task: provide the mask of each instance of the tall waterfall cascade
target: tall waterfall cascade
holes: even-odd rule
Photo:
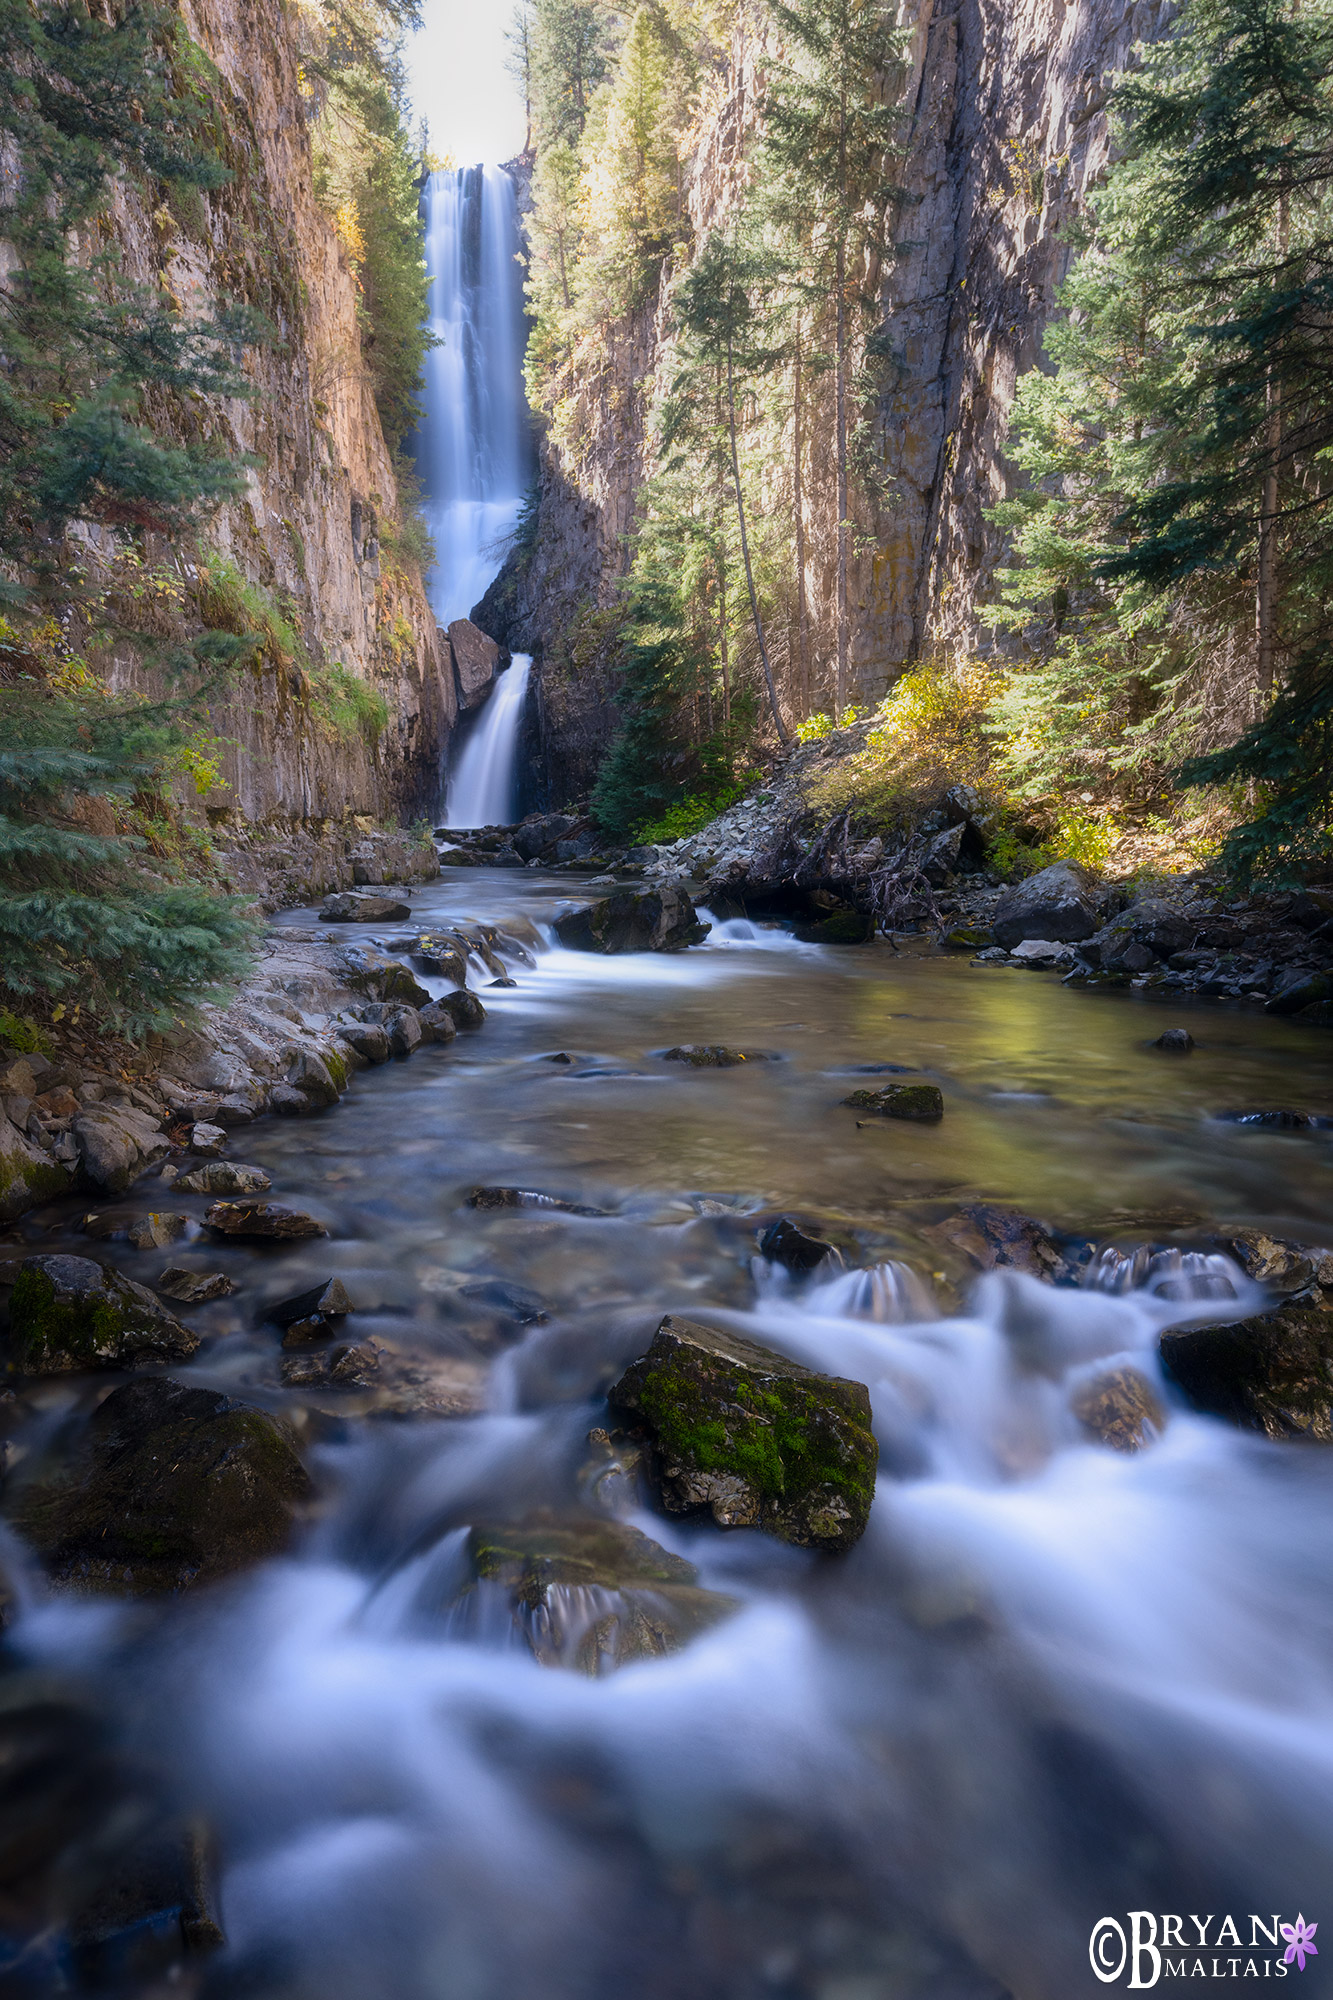
[[[502,566],[533,469],[521,367],[525,335],[515,187],[501,168],[478,166],[433,174],[427,191],[427,247],[432,331],[438,343],[427,355],[418,459],[438,561],[428,585],[433,609],[442,625],[467,616]],[[469,724],[455,753],[447,788],[446,823],[460,827],[508,821],[516,813],[517,756],[530,661],[523,660],[500,677],[482,712]]]

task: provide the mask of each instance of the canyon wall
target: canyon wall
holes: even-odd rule
[[[983,511],[1013,489],[1003,445],[1018,378],[1040,360],[1042,331],[1070,257],[1067,227],[1108,158],[1108,81],[1170,18],[1170,0],[906,0],[902,15],[910,53],[897,253],[880,272],[878,346],[887,356],[869,415],[878,467],[877,492],[854,492],[853,511],[863,537],[849,577],[853,700],[878,699],[907,663],[934,651],[986,651],[994,642],[978,621],[1003,545]],[[657,302],[613,326],[596,364],[578,367],[543,449],[538,542],[487,602],[498,638],[538,653],[540,745],[532,780],[552,803],[586,790],[616,722],[615,684],[604,647],[638,489],[649,466],[648,412],[670,362],[669,270]],[[826,376],[808,415],[807,578],[812,644],[804,676],[793,658],[779,666],[780,690],[789,716],[829,705],[835,652],[836,512],[833,485],[831,386]],[[727,72],[704,111],[685,183],[696,240],[735,203],[761,112],[766,42],[736,40]],[[752,503],[789,508],[781,482]]]
[[[211,136],[233,176],[226,187],[149,211],[136,191],[121,187],[113,220],[128,275],[166,290],[190,313],[228,296],[261,309],[274,330],[272,340],[248,352],[244,365],[253,393],[199,419],[177,407],[164,413],[169,428],[202,438],[246,468],[246,491],[210,522],[204,540],[229,566],[211,597],[222,601],[248,583],[282,613],[302,644],[269,643],[211,713],[230,792],[213,795],[210,808],[249,820],[339,817],[353,813],[393,819],[431,813],[438,799],[440,762],[458,708],[448,642],[439,634],[414,563],[394,556],[381,531],[393,522],[399,499],[362,352],[355,279],[333,224],[315,199],[300,9],[281,0],[181,0],[184,25],[215,69],[204,86],[212,101]],[[186,574],[183,615],[193,614],[192,564],[185,552],[170,552]]]

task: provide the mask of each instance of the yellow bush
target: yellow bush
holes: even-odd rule
[[[913,802],[924,803],[930,795],[956,782],[983,783],[988,776],[990,748],[984,725],[990,705],[1003,683],[1002,675],[978,663],[947,664],[929,660],[902,675],[878,709],[864,748],[813,782],[809,796],[812,807],[830,814],[852,808],[869,817],[892,818]]]

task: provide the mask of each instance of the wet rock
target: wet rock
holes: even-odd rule
[[[577,1520],[565,1523],[472,1528],[466,1552],[475,1584],[497,1588],[508,1599],[516,1622],[536,1659],[543,1665],[565,1667],[597,1677],[631,1661],[668,1655],[736,1609],[735,1599],[698,1587],[696,1569],[635,1529],[616,1521]]]
[[[1327,1121],[1317,1115],[1291,1108],[1277,1108],[1247,1111],[1231,1111],[1218,1114],[1219,1121],[1260,1130],[1297,1131],[1317,1129]]]
[[[69,1191],[71,1173],[42,1148],[35,1144],[13,1124],[4,1110],[0,1108],[0,1223],[15,1220],[37,1204]]]
[[[248,1097],[237,1094],[223,1096],[215,1106],[212,1114],[218,1123],[229,1129],[253,1123],[263,1103],[257,1104]]]
[[[1118,1452],[1136,1452],[1154,1439],[1165,1427],[1166,1415],[1151,1383],[1139,1369],[1129,1366],[1106,1370],[1076,1386],[1070,1400],[1072,1412],[1087,1431]]]
[[[1142,898],[1112,918],[1080,946],[1079,957],[1108,974],[1142,975],[1162,961],[1170,961],[1193,945],[1198,931],[1198,921],[1160,898]]]
[[[629,1367],[608,1394],[613,1407],[647,1427],[655,1448],[655,1471],[664,1507],[674,1514],[708,1509],[721,1528],[759,1526],[784,1541],[842,1552],[858,1540],[868,1521],[878,1457],[867,1389],[859,1383],[816,1373],[757,1344],[682,1318],[662,1320],[648,1353]]]
[[[855,911],[848,910],[837,912],[815,921],[798,925],[793,934],[798,942],[830,946],[845,946],[858,945],[868,942],[874,935],[873,919]]]
[[[445,996],[432,1005],[449,1015],[458,1031],[471,1031],[481,1028],[486,1018],[486,1011],[483,1004],[475,994],[461,990]],[[433,1021],[439,1017],[432,1013]]]
[[[380,1368],[380,1353],[374,1345],[343,1343],[324,1352],[284,1355],[280,1365],[281,1380],[286,1387],[338,1387],[351,1389],[372,1386]]]
[[[391,1054],[397,1059],[405,1059],[419,1046],[424,1036],[420,1016],[416,1008],[400,1003],[372,1003],[362,1010],[364,1021],[382,1028],[387,1038]]]
[[[145,1287],[90,1259],[59,1255],[23,1259],[11,1293],[6,1354],[9,1364],[25,1375],[47,1375],[106,1367],[121,1368],[186,1359],[199,1349],[199,1336],[176,1320]]]
[[[1300,1307],[1288,1306],[1232,1325],[1166,1333],[1159,1344],[1164,1365],[1194,1408],[1276,1439],[1302,1438],[1333,1444],[1333,1315]]]
[[[1187,1053],[1195,1047],[1194,1038],[1187,1029],[1177,1028],[1164,1031],[1154,1042],[1153,1046],[1166,1052],[1179,1053]]]
[[[1013,962],[1041,968],[1050,968],[1071,964],[1074,960],[1074,952],[1071,946],[1051,940],[1029,938],[1013,948],[1010,957]]]
[[[765,1052],[735,1050],[722,1045],[682,1045],[663,1051],[662,1060],[683,1063],[695,1068],[727,1068],[749,1063],[760,1063],[771,1060]]]
[[[341,922],[370,923],[404,921],[411,917],[411,906],[400,898],[385,894],[370,894],[351,892],[344,892],[329,897],[321,908],[319,914],[321,922]]]
[[[1214,1246],[1235,1260],[1251,1279],[1273,1291],[1286,1296],[1307,1292],[1313,1287],[1333,1288],[1333,1251],[1299,1244],[1288,1239],[1279,1238],[1257,1228],[1242,1228],[1213,1237]]]
[[[1267,1000],[1265,1011],[1283,1015],[1300,1013],[1306,1008],[1333,1000],[1333,973],[1310,973],[1280,986],[1277,992]]]
[[[205,1223],[220,1234],[235,1237],[280,1240],[301,1240],[328,1235],[325,1227],[308,1214],[279,1204],[259,1201],[218,1202],[206,1211]]]
[[[284,1079],[285,1091],[281,1085],[270,1095],[271,1108],[280,1113],[300,1115],[328,1108],[337,1103],[342,1090],[347,1087],[348,1077],[346,1067],[330,1048],[320,1055],[309,1049],[298,1049],[291,1056]]]
[[[176,1191],[197,1194],[225,1195],[265,1193],[272,1183],[266,1172],[254,1166],[236,1162],[212,1161],[179,1177],[174,1184]]]
[[[1098,928],[1098,890],[1093,876],[1076,862],[1057,862],[1007,891],[996,906],[992,926],[997,943],[1009,950],[1029,938],[1067,942],[1090,938]]]
[[[844,1105],[887,1118],[918,1121],[933,1121],[942,1118],[944,1109],[942,1094],[937,1086],[926,1083],[902,1083],[887,1085],[877,1089],[864,1089],[855,1091],[842,1101]]]
[[[1050,1281],[1069,1279],[1075,1274],[1051,1235],[1039,1221],[1021,1213],[986,1204],[976,1204],[957,1212],[924,1232],[929,1238],[964,1254],[977,1270],[1014,1269]]]
[[[527,1209],[554,1211],[589,1217],[605,1217],[610,1211],[587,1205],[574,1203],[542,1192],[513,1187],[488,1185],[474,1188],[468,1196],[468,1206],[482,1210]]]
[[[337,1032],[339,1039],[347,1044],[366,1065],[376,1065],[389,1061],[392,1053],[388,1035],[384,1028],[376,1023],[351,1022],[338,1024]]]
[[[455,1039],[458,1031],[458,1025],[453,1011],[441,1001],[431,1003],[420,1011],[418,1016],[424,1040],[431,1043],[446,1044]]]
[[[227,1131],[222,1127],[203,1120],[193,1125],[189,1135],[189,1145],[193,1152],[205,1157],[218,1157],[226,1151],[228,1143]]]
[[[233,1295],[237,1288],[233,1280],[222,1272],[198,1272],[181,1267],[172,1266],[165,1270],[156,1281],[156,1289],[177,1302],[188,1304],[199,1304]]]
[[[163,1248],[188,1236],[197,1226],[191,1217],[181,1212],[156,1211],[136,1217],[126,1230],[126,1239],[135,1249],[144,1250]]]
[[[465,985],[467,976],[467,953],[461,944],[452,940],[440,939],[423,935],[419,949],[414,955],[414,961],[419,969],[433,976],[448,978],[458,987]]]
[[[83,1111],[72,1123],[83,1176],[94,1185],[111,1194],[123,1194],[142,1173],[169,1154],[170,1142],[156,1120],[127,1103],[109,1104],[99,1103]]]
[[[419,1008],[427,1004],[431,996],[415,977],[407,965],[369,945],[350,945],[339,950],[334,967],[348,988],[372,1000],[401,1002]]]
[[[501,1280],[487,1279],[460,1286],[460,1295],[469,1300],[484,1305],[518,1327],[547,1323],[548,1315],[540,1297],[527,1289]]]
[[[689,895],[676,885],[666,884],[648,891],[622,890],[600,902],[557,918],[554,929],[564,948],[610,954],[643,951],[675,951],[703,941],[712,926],[699,921]]]
[[[179,1590],[278,1554],[290,1537],[296,1510],[310,1495],[310,1483],[287,1427],[264,1411],[223,1395],[152,1376],[135,1380],[114,1391],[97,1409],[65,1457],[20,1489],[11,1511],[16,1526],[42,1557],[57,1583],[133,1595]]]
[[[768,1227],[760,1239],[760,1253],[768,1262],[779,1264],[794,1274],[803,1274],[815,1269],[831,1257],[840,1262],[839,1254],[830,1243],[806,1233],[788,1217],[782,1217]]]
[[[353,1303],[340,1279],[335,1277],[274,1303],[265,1310],[264,1319],[282,1328],[317,1317],[326,1322],[338,1320],[353,1312]]]

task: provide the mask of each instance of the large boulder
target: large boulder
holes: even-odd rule
[[[107,1193],[123,1194],[144,1171],[170,1153],[170,1142],[156,1120],[126,1103],[105,1104],[100,1102],[83,1111],[72,1123],[84,1178]]]
[[[16,1526],[44,1560],[56,1581],[77,1587],[131,1595],[178,1590],[279,1553],[290,1537],[295,1510],[310,1495],[310,1481],[286,1426],[265,1411],[212,1391],[186,1387],[161,1376],[139,1378],[114,1391],[97,1409],[68,1455],[21,1487],[10,1509]]]
[[[1050,1232],[1037,1219],[991,1204],[976,1204],[961,1210],[926,1229],[924,1233],[941,1246],[962,1254],[976,1271],[1012,1269],[1048,1281],[1068,1280],[1075,1274]]]
[[[343,892],[329,897],[320,909],[319,916],[322,922],[378,923],[407,921],[411,915],[410,905],[401,898],[387,894],[381,890],[365,893]]]
[[[1079,956],[1106,973],[1138,974],[1192,946],[1199,926],[1171,904],[1156,898],[1144,898],[1117,915],[1082,943]]]
[[[1165,1367],[1195,1408],[1276,1439],[1302,1438],[1333,1444],[1333,1315],[1299,1307],[1284,1308],[1233,1324],[1165,1333],[1159,1345]]]
[[[388,956],[373,946],[354,944],[341,948],[336,956],[335,969],[350,990],[377,1001],[399,1001],[420,1008],[429,1002],[431,996],[402,961]]]
[[[466,1548],[472,1575],[463,1603],[481,1587],[503,1593],[515,1623],[538,1662],[572,1669],[596,1676],[630,1661],[667,1655],[735,1609],[735,1600],[699,1587],[694,1567],[633,1528],[614,1520],[577,1519],[563,1523],[472,1528]]]
[[[781,1540],[831,1551],[846,1551],[864,1532],[873,1498],[878,1456],[867,1389],[860,1383],[820,1374],[746,1339],[670,1315],[662,1320],[647,1354],[630,1366],[610,1391],[611,1405],[648,1430],[654,1447],[655,1472],[664,1507],[673,1514],[708,1510],[721,1528],[761,1527]]]
[[[71,1175],[56,1159],[28,1139],[0,1108],[0,1222],[12,1221],[40,1202],[68,1191]]]
[[[648,891],[622,890],[598,903],[557,918],[554,927],[561,944],[568,949],[611,954],[642,951],[674,951],[702,942],[712,927],[698,920],[691,897],[677,886],[668,884]]]
[[[450,622],[448,633],[454,663],[459,705],[462,710],[467,711],[479,706],[489,694],[500,666],[501,648],[467,618]]]
[[[99,1368],[122,1368],[187,1359],[199,1348],[199,1336],[176,1320],[145,1287],[90,1259],[64,1255],[25,1258],[18,1272],[10,1299],[7,1359],[21,1374],[45,1375]]]
[[[1061,860],[1008,890],[996,906],[992,926],[997,943],[1008,950],[1029,938],[1069,942],[1090,938],[1099,927],[1099,899],[1095,878],[1077,862]]]

